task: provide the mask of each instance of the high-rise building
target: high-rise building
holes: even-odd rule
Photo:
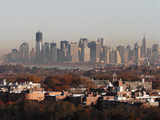
[[[63,56],[60,56],[60,58],[63,62],[68,61],[69,61],[70,57],[69,54],[70,56],[70,46],[69,41],[63,40],[63,42],[62,40],[60,44],[61,48],[60,47],[61,51],[61,55]]]
[[[45,57],[48,57],[50,52],[50,43],[46,42],[45,42],[43,48],[43,53]]]
[[[77,43],[75,42],[71,42],[70,45],[70,52],[71,62],[74,63],[78,63],[79,61],[78,47]]]
[[[57,47],[56,42],[55,44],[54,42],[50,44],[50,53],[51,59],[51,63],[53,63],[57,62],[58,55],[57,54]]]
[[[57,48],[57,62],[61,62],[60,63],[64,62],[64,57],[63,56],[64,54],[61,49]]]
[[[16,49],[12,49],[11,55],[9,57],[8,61],[14,62],[18,62],[18,50]]]
[[[106,47],[104,47],[103,55],[104,59],[104,63],[106,64],[110,64],[110,48]]]
[[[88,46],[88,39],[86,38],[81,38],[79,42],[79,47],[80,49],[79,54],[79,58],[80,62],[90,62],[90,48]]]
[[[142,41],[141,53],[141,57],[146,57],[146,49],[147,51],[146,46],[146,40],[145,35]]]
[[[159,45],[157,44],[153,44],[152,47],[151,57],[150,60],[152,64],[159,64],[159,56],[160,58]]]
[[[43,54],[43,63],[47,64],[48,62],[49,64],[50,56],[50,44],[47,42],[45,42],[43,46],[43,52],[42,50]]]
[[[19,52],[20,58],[22,58],[24,60],[28,60],[29,56],[29,44],[25,42],[21,44],[19,48]]]
[[[39,57],[41,57],[42,53],[43,45],[43,33],[39,31],[37,32],[36,33],[36,57],[38,61]]]
[[[97,38],[97,44],[99,44],[100,50],[100,55],[99,62],[104,62],[104,39],[102,38]]]
[[[79,47],[88,47],[88,39],[86,38],[81,38],[79,42]]]
[[[30,62],[33,63],[34,63],[35,57],[36,57],[35,54],[35,49],[33,47],[30,52]]]
[[[124,58],[125,51],[125,47],[121,45],[120,44],[117,48],[118,52],[119,51],[121,58],[122,61],[120,62],[125,63]]]
[[[92,63],[99,62],[100,62],[101,54],[101,44],[99,42],[93,41],[89,43],[90,53],[91,57],[91,61]]]
[[[138,43],[135,43],[134,47],[134,51],[135,63],[138,64],[140,60],[141,56],[141,49],[138,45]]]
[[[138,53],[137,64],[139,65],[140,64],[141,54],[141,49],[142,48],[138,47]]]
[[[100,47],[103,47],[104,41],[104,39],[102,38],[97,38],[97,42],[102,46]]]
[[[117,55],[116,50],[115,50],[112,48],[109,53],[109,58],[110,64],[116,64],[117,62],[116,63]]]
[[[122,64],[122,58],[120,54],[119,50],[114,51],[116,52],[116,64]]]
[[[129,49],[125,48],[123,58],[124,62],[123,60],[124,64],[128,64],[129,58],[128,60],[129,56],[129,51],[130,53]]]
[[[147,58],[150,58],[152,55],[152,48],[147,48],[147,56],[146,54]],[[153,51],[154,51],[154,50],[153,49]]]
[[[126,49],[128,52],[128,61],[130,61],[132,59],[133,53],[130,45],[129,44],[126,48]]]
[[[153,44],[152,47],[152,53],[160,51],[159,50],[159,45],[157,44]]]
[[[106,61],[107,52],[108,48],[107,46],[103,46],[102,49],[101,54],[101,58],[100,58],[102,63],[103,61],[106,65],[107,64]]]

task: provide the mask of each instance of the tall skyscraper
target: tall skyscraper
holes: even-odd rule
[[[50,50],[50,44],[47,42],[45,42],[43,48],[43,52],[44,56],[49,56]]]
[[[146,46],[146,40],[145,35],[142,41],[141,53],[141,57],[146,57],[146,49],[147,51]]]
[[[104,53],[104,39],[102,38],[97,38],[97,43],[99,47],[100,51],[100,56],[98,62],[103,62],[104,60],[104,56],[103,51]]]
[[[43,52],[42,50],[43,54],[43,61],[45,64],[49,63],[50,57],[50,44],[47,42],[45,42],[43,46]]]
[[[88,39],[84,38],[81,38],[79,42],[79,49],[80,47],[79,56],[80,62],[90,62],[90,48],[88,48]]]
[[[132,58],[133,54],[131,53],[133,53],[130,45],[129,44],[126,48],[126,49],[128,52],[128,60],[129,62]]]
[[[55,44],[54,42],[50,44],[50,53],[51,59],[51,63],[53,63],[57,62],[57,57],[58,59],[57,52],[57,47],[56,42]]]
[[[101,54],[101,44],[99,42],[93,41],[89,43],[90,53],[91,57],[91,61],[92,63],[99,62],[100,62]]]
[[[141,56],[141,49],[138,45],[138,43],[135,43],[134,47],[134,51],[135,63],[138,64],[140,60]]]
[[[63,40],[63,42],[62,40],[60,44],[61,48],[60,47],[61,51],[61,56],[60,57],[61,61],[66,62],[64,61],[69,61],[69,56],[70,58],[69,54],[70,56],[70,46],[69,41],[65,40]]]
[[[78,50],[78,46],[76,42],[71,42],[70,45],[70,52],[71,62],[74,63],[78,63],[79,61]]]
[[[124,64],[128,64],[129,58],[128,60],[129,56],[129,51],[130,53],[129,49],[125,48],[124,51],[123,59],[124,61],[123,60]]]
[[[104,47],[104,53],[103,51],[104,56],[103,54],[104,58],[104,63],[106,64],[110,64],[110,48]]]
[[[117,48],[117,50],[118,50],[121,57],[121,59],[122,61],[120,62],[124,63],[124,57],[125,51],[125,47],[121,45],[120,44]]]
[[[43,47],[43,33],[39,31],[37,32],[36,33],[36,56],[38,60],[40,56],[41,56]]]
[[[30,62],[33,63],[34,63],[35,57],[36,57],[35,54],[35,49],[33,47],[30,52]]]
[[[119,51],[120,50],[116,50],[116,64],[122,64],[122,58]]]
[[[110,50],[109,57],[110,64],[116,64],[117,63],[116,58],[117,60],[117,54],[116,50],[114,50],[113,48]]]

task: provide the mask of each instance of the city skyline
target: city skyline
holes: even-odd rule
[[[132,46],[129,44],[125,46],[121,44],[118,45],[114,47],[107,45],[104,44],[105,39],[101,37],[100,37],[95,40],[88,40],[88,38],[80,38],[79,42],[73,41],[63,40],[59,41],[60,46],[58,47],[57,43],[54,41],[52,42],[44,41],[43,36],[44,38],[44,33],[40,31],[37,31],[35,35],[35,45],[34,47],[30,47],[29,43],[25,42],[22,43],[19,47],[12,49],[10,53],[6,55],[5,59],[4,57],[5,62],[12,63],[33,64],[47,64],[68,63],[73,63],[92,64],[99,63],[107,65],[148,65],[152,64],[152,65],[160,63],[159,59],[160,55],[160,51],[159,44],[152,44],[152,47],[147,47],[147,41],[146,36],[143,36],[142,41],[141,39],[141,44],[135,41],[135,42]]]
[[[54,40],[56,41],[61,40],[78,41],[80,37],[85,37],[90,40],[94,40],[98,37],[103,37],[107,43],[112,45],[121,43],[126,44],[141,40],[145,34],[149,42],[158,43],[160,39],[159,31],[160,25],[159,21],[160,19],[160,15],[157,14],[160,8],[160,2],[157,0],[152,1],[148,0],[136,0],[132,1],[124,0],[119,1],[113,0],[114,1],[106,0],[97,1],[86,0],[76,1],[72,0],[64,1],[60,0],[46,1],[41,0],[37,1],[27,0],[28,1],[20,0],[16,0],[12,1],[6,0],[1,2],[0,7],[1,10],[0,15],[1,22],[0,23],[1,26],[0,31],[1,32],[0,41],[2,45],[0,45],[0,52],[5,51],[15,47],[25,41],[31,43],[31,45],[35,45],[32,41],[34,40],[34,33],[39,29],[44,32],[44,41],[50,41]]]
[[[120,45],[126,46],[126,48],[128,44],[129,45],[132,47],[134,47],[134,44],[137,43],[139,44],[137,45],[142,45],[142,41],[144,37],[145,37],[147,41],[146,42],[146,47],[152,47],[153,44],[159,44],[159,40],[155,40],[151,38],[155,37],[147,34],[140,34],[136,36],[133,37],[135,37],[134,41],[133,39],[125,40],[127,39],[122,39],[108,40],[109,39],[102,36],[96,36],[94,35],[90,37],[84,36],[78,37],[77,35],[77,39],[56,39],[56,41],[53,37],[53,39],[48,39],[47,35],[49,35],[43,31],[39,30],[36,31],[36,32],[29,36],[32,36],[32,40],[17,40],[13,46],[13,44],[8,48],[6,49],[12,49],[16,48],[23,43],[26,42],[30,45],[30,49],[34,48],[36,43],[36,33],[38,32],[42,32],[43,36],[43,43],[47,42],[51,43],[53,42],[57,43],[57,47],[60,48],[60,41],[66,40],[70,42],[80,42],[78,41],[82,38],[85,38],[89,40],[87,41],[95,41],[99,38],[103,38],[104,40],[104,45],[107,46],[114,48],[115,48]],[[126,37],[127,38],[127,34]],[[123,37],[125,38],[125,36]],[[96,37],[93,37],[94,36]]]

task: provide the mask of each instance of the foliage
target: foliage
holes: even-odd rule
[[[92,87],[94,87],[94,85],[89,79],[80,77],[78,75],[66,74],[62,74],[64,75],[60,75],[50,76],[46,77],[45,81],[44,82],[45,86],[48,90],[49,87],[50,89],[63,90],[73,87],[80,87],[78,86],[82,85],[89,88]]]
[[[95,107],[82,107],[81,105],[77,106],[69,102],[65,102],[61,101],[59,102],[45,101],[41,102],[31,101],[21,101],[11,104],[0,104],[0,112],[1,120],[28,120],[36,120],[34,119],[41,120],[152,120],[156,120],[160,119],[160,117],[159,112],[160,108],[144,108],[135,106],[121,105],[111,106],[102,110],[95,109],[97,108]]]

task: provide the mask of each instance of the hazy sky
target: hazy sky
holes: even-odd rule
[[[124,44],[128,43],[131,44],[135,42],[140,40],[145,33],[148,39],[148,44],[152,39],[154,43],[155,42],[160,42],[160,0],[0,0],[0,51],[3,51],[9,48],[14,48],[19,46],[23,41],[30,42],[34,48],[34,35],[36,31],[41,30],[44,34],[44,41],[48,41],[69,40],[76,41],[80,39],[80,37],[86,37],[90,40],[94,40],[98,37],[104,37],[106,45],[107,44],[115,45],[120,44]]]

